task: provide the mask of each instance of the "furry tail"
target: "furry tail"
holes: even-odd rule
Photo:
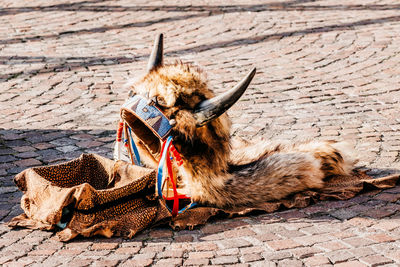
[[[213,187],[210,183],[202,185],[204,190],[200,200],[220,206],[232,206],[249,205],[266,201],[277,200],[284,198],[291,194],[310,189],[322,188],[327,177],[334,175],[349,175],[353,169],[356,162],[350,145],[344,142],[326,141],[318,141],[316,142],[306,142],[293,145],[278,145],[272,150],[268,149],[264,151],[263,155],[253,162],[242,165],[230,165],[230,175],[225,178],[225,182],[223,188]]]
[[[315,142],[303,143],[295,146],[294,149],[300,152],[311,153],[316,159],[320,161],[321,169],[324,173],[325,177],[333,175],[347,175],[351,173],[357,160],[354,155],[353,148],[350,144],[346,142],[326,141],[317,141]]]

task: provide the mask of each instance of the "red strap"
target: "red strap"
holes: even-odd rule
[[[117,136],[116,140],[117,142],[121,142],[122,140],[122,135],[124,123],[120,121],[118,125]]]
[[[170,146],[169,147],[165,149],[168,149],[169,151],[167,151],[167,157],[166,159],[167,167],[169,178],[172,184],[174,196],[173,207],[172,212],[172,216],[174,217],[178,214],[179,208],[179,202],[178,193],[176,187],[176,185],[174,179],[172,167],[170,156],[168,152],[170,151]]]
[[[163,150],[164,152],[166,141],[168,140],[164,140],[162,144],[160,156],[160,161],[161,159],[162,154],[163,156]]]
[[[178,166],[180,166],[184,163],[183,162],[179,153],[176,149],[172,143],[171,144],[171,149],[170,149],[173,154],[174,157],[177,162]]]
[[[171,161],[174,157],[177,162],[178,165],[181,166],[183,162],[179,154],[175,148],[170,142],[167,148],[166,143],[167,141],[164,141],[162,145],[161,154],[162,155],[166,153],[165,158],[165,162],[168,173],[167,174],[169,176],[164,179],[169,179],[172,185],[173,192],[173,196],[171,197],[167,197],[162,195],[162,189],[163,188],[159,189],[161,193],[160,196],[161,196],[166,200],[173,200],[173,207],[171,212],[173,217],[177,216],[179,212],[179,200],[182,199],[191,199],[185,195],[179,195],[176,186],[176,185]],[[171,155],[172,153],[173,157],[172,159]],[[159,174],[157,174],[158,178]],[[166,189],[169,190],[169,188]]]

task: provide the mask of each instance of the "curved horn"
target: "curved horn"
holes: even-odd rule
[[[163,34],[161,33],[155,38],[153,49],[150,56],[147,67],[147,71],[149,72],[157,67],[162,65],[163,57]]]
[[[247,75],[244,79],[240,81],[237,85],[228,91],[220,95],[214,97],[210,99],[205,100],[201,102],[196,106],[194,111],[194,115],[197,120],[197,126],[200,127],[204,125],[210,121],[218,117],[229,109],[234,103],[238,101],[245,91],[253,78],[256,72],[256,68],[253,68]]]

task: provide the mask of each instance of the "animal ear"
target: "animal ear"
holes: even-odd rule
[[[162,65],[163,57],[163,34],[161,33],[155,38],[153,49],[150,56],[147,67],[147,71],[149,72],[154,69]]]
[[[232,105],[238,101],[245,91],[253,78],[256,72],[256,68],[253,68],[246,76],[244,79],[239,82],[236,86],[224,93],[220,95],[214,97],[210,99],[205,100],[201,102],[195,107],[194,112],[194,116],[197,122],[196,123],[197,127],[200,127],[206,124],[212,120],[218,117],[229,109]]]

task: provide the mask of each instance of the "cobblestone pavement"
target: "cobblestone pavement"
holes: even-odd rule
[[[82,266],[183,265],[296,266],[400,266],[400,186],[381,192],[370,192],[347,201],[326,201],[306,208],[228,219],[218,219],[192,231],[171,231],[167,226],[148,230],[130,240],[115,238],[80,239],[67,243],[58,242],[52,232],[8,229],[4,222],[21,213],[19,203],[21,195],[13,184],[12,176],[28,167],[56,163],[77,157],[83,152],[93,152],[110,157],[119,108],[128,92],[122,87],[128,78],[143,73],[154,37],[159,32],[165,32],[166,60],[172,62],[178,58],[201,65],[208,75],[210,83],[218,93],[235,83],[254,65],[259,69],[250,88],[237,105],[229,112],[233,119],[233,133],[249,137],[263,135],[272,140],[329,139],[346,139],[355,144],[360,160],[358,166],[372,169],[370,173],[377,176],[400,172],[400,17],[398,1],[390,0],[320,1],[302,0],[226,1],[146,1],[142,0],[108,1],[22,1],[0,0],[0,208],[0,266]]]

